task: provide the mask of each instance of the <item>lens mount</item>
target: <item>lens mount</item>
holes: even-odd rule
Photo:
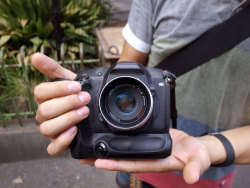
[[[136,129],[140,127],[146,123],[150,117],[152,113],[153,107],[153,98],[151,93],[147,86],[143,82],[136,78],[129,76],[120,76],[108,82],[103,88],[100,95],[99,102],[99,106],[102,116],[109,126],[118,130],[122,130],[127,131]]]

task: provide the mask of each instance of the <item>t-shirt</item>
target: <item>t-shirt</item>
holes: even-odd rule
[[[182,130],[193,136],[199,136],[209,132],[214,132],[246,125],[250,125],[250,37],[230,50],[202,65],[177,78],[176,83],[176,102],[178,113],[178,129]],[[128,22],[123,31],[123,35],[126,41],[137,50],[145,53],[149,53],[148,66],[153,67],[167,57],[190,43],[210,28],[222,22],[226,19],[230,17],[233,11],[241,2],[240,0],[211,0],[207,1],[195,0],[133,0]],[[182,187],[201,187],[231,187],[235,166],[232,166],[220,168],[212,167],[205,172],[197,183],[192,186],[185,184],[181,176],[181,172],[167,173],[149,173],[137,174],[138,177],[147,182],[158,187]]]

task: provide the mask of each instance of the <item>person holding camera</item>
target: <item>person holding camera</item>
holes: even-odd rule
[[[86,159],[78,160],[83,164],[89,164],[102,169],[119,171],[117,179],[120,187],[129,187],[129,173],[136,173],[132,175],[147,183],[147,186],[164,187],[231,187],[235,173],[235,164],[250,164],[250,77],[249,73],[250,67],[249,61],[250,57],[250,40],[248,39],[223,54],[177,78],[176,83],[176,103],[178,111],[178,129],[170,129],[169,132],[172,139],[172,152],[169,157],[161,159],[128,160],[122,159]],[[178,1],[144,1],[134,0],[128,22],[123,31],[125,42],[120,61],[130,61],[140,63],[145,66],[154,67],[165,58],[186,46],[206,31],[230,16],[235,7],[239,4],[239,0],[221,1],[212,0],[202,3],[196,0],[189,1],[185,0]],[[91,112],[87,106],[90,102],[91,98],[88,92],[81,91],[81,83],[74,81],[76,74],[60,66],[57,62],[42,54],[37,53],[32,56],[32,64],[41,72],[51,78],[63,78],[68,80],[57,82],[42,83],[35,88],[34,93],[38,108],[36,118],[40,124],[40,132],[52,140],[47,149],[50,155],[57,155],[67,149],[77,133],[76,124],[87,118]]]

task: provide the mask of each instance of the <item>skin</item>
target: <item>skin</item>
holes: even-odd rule
[[[183,177],[186,183],[192,184],[199,180],[200,175],[209,168],[211,164],[218,164],[223,162],[226,158],[226,152],[221,142],[213,136],[209,135],[196,138],[188,135],[180,130],[170,129],[170,134],[173,141],[172,155],[164,159],[148,160],[92,159],[83,159],[78,161],[83,164],[93,165],[97,168],[109,170],[132,172],[164,172],[178,170],[183,172]],[[34,94],[38,107],[36,118],[40,124],[40,132],[51,140],[47,150],[50,155],[54,156],[59,154],[69,147],[77,131],[75,124],[87,117],[90,112],[86,105],[90,102],[91,98],[89,94],[85,92],[81,92],[81,87],[79,83],[74,81],[61,81],[57,82],[42,83],[35,87]],[[250,164],[250,126],[243,127],[222,132],[222,134],[228,138],[232,144],[236,154],[235,164]],[[51,78],[64,78],[72,80],[75,78],[76,74],[60,66],[57,62],[42,54],[38,53],[32,56],[32,63],[35,68],[45,75]],[[134,61],[146,65],[148,54],[142,53],[136,50],[125,42],[123,52],[119,61]]]

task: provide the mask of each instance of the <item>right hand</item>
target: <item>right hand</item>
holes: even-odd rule
[[[58,154],[62,152],[67,149],[76,134],[77,130],[75,124],[81,121],[87,117],[89,113],[89,109],[86,105],[90,102],[91,98],[87,92],[81,92],[81,84],[75,81],[70,81],[76,77],[76,74],[60,66],[57,62],[50,58],[40,53],[35,53],[32,57],[31,61],[33,66],[39,71],[45,75],[53,79],[56,78],[61,78],[70,79],[69,81],[47,82],[42,83],[35,87],[34,91],[34,95],[38,108],[36,116],[36,120],[40,123],[40,130],[41,134],[51,139],[51,141],[47,149],[48,153],[53,156]]]

